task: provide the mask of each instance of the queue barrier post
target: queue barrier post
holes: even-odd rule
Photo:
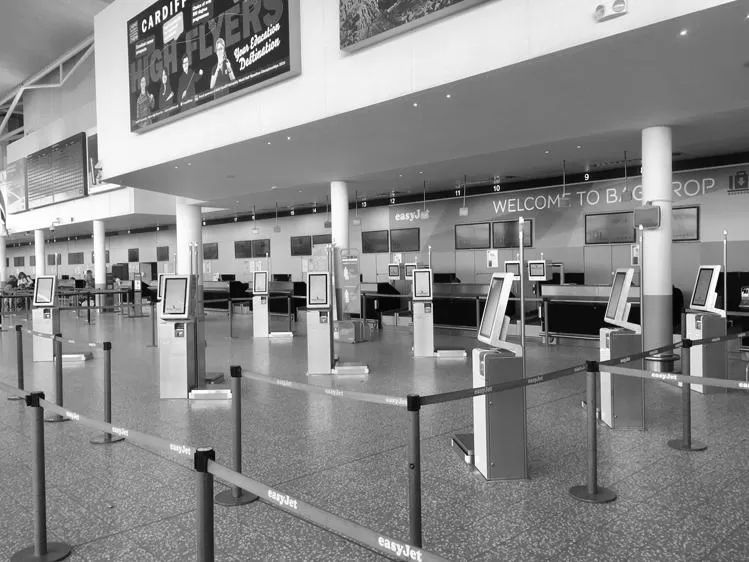
[[[63,364],[62,341],[62,335],[58,333],[54,335],[53,343],[55,370],[55,402],[57,406],[63,407]],[[53,414],[45,418],[45,421],[49,423],[56,423],[68,421],[70,418],[57,414]]]
[[[707,449],[707,445],[699,441],[692,439],[691,430],[691,384],[683,381],[682,386],[682,438],[669,440],[667,445],[672,449],[692,452],[703,451]],[[683,339],[681,351],[681,365],[682,375],[691,376],[691,368],[690,353],[693,343],[690,339]],[[681,326],[685,326],[685,321],[683,318]],[[685,332],[685,327],[683,327],[681,332]]]
[[[228,301],[228,306],[229,328],[229,338],[231,339],[234,337],[233,332],[233,304],[231,296],[229,296]]]
[[[586,410],[587,420],[587,435],[588,451],[587,464],[588,472],[586,485],[570,487],[569,493],[577,500],[589,503],[607,503],[615,500],[617,496],[613,490],[598,486],[597,467],[597,425],[596,412],[598,407],[597,400],[597,387],[599,372],[599,365],[597,361],[587,361],[587,406]]]
[[[86,300],[87,304],[87,324],[90,325],[91,323],[91,291],[87,292]]]
[[[158,322],[157,319],[157,302],[154,298],[151,301],[152,339],[151,345],[147,346],[153,348],[158,348],[157,327]]]
[[[292,326],[292,297],[290,293],[287,296],[287,300],[288,322],[288,331],[291,332],[293,331]]]
[[[214,480],[213,474],[208,471],[208,461],[215,461],[215,452],[213,448],[197,448],[194,454],[194,467],[197,473],[197,545],[198,549],[197,556],[198,562],[214,562],[214,506],[213,502]]]
[[[242,419],[241,396],[241,383],[242,371],[241,366],[230,366],[230,381],[232,397],[233,439],[233,470],[241,475],[242,469],[242,444],[241,423]],[[224,491],[216,495],[215,499],[216,503],[225,506],[236,506],[248,504],[258,499],[258,496],[244,490],[237,486],[233,485],[230,489]]]
[[[111,369],[112,365],[111,356],[111,351],[112,347],[111,342],[103,342],[104,358],[104,420],[107,424],[111,424]],[[126,439],[122,436],[105,432],[102,436],[94,437],[89,441],[93,444],[107,444],[119,442]]]
[[[15,325],[17,349],[17,388],[24,391],[24,367],[23,348],[22,325]],[[13,401],[20,400],[24,400],[23,396],[11,396],[7,399]]]
[[[67,558],[72,552],[71,546],[65,543],[47,541],[46,493],[44,432],[43,411],[40,402],[45,396],[43,392],[33,392],[25,396],[26,405],[31,408],[32,418],[32,486],[34,529],[34,545],[23,549],[12,555],[10,559],[13,562],[55,562]]]
[[[409,394],[407,398],[407,408],[410,419],[410,431],[408,447],[409,505],[409,533],[411,545],[422,548],[422,518],[421,485],[420,438],[420,415],[421,403],[419,395]]]

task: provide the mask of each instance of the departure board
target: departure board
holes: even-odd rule
[[[28,204],[28,208],[32,209],[81,197],[87,195],[86,138],[84,133],[80,133],[69,138],[28,156],[26,160],[26,180]]]

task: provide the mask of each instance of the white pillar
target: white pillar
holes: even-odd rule
[[[4,233],[0,232],[0,291],[7,280],[6,253],[6,238]]]
[[[343,267],[342,269],[340,250],[349,248],[349,203],[347,183],[342,181],[332,181],[330,189],[331,210],[332,241],[334,248],[334,262],[335,280],[336,304],[335,311],[337,320],[342,318],[343,304]]]
[[[176,274],[198,274],[198,285],[202,284],[203,255],[202,246],[202,224],[201,207],[189,204],[182,198],[177,198],[176,205],[176,235],[177,253]],[[193,259],[192,248],[197,243],[197,260]]]
[[[661,226],[656,229],[645,230],[643,234],[642,278],[643,310],[643,341],[645,350],[672,344],[672,167],[672,142],[671,129],[667,127],[651,127],[642,131],[642,194],[643,204],[648,203],[661,208]]]
[[[46,273],[45,239],[44,234],[44,230],[38,229],[35,232],[35,240],[34,244],[35,250],[36,269],[35,274],[37,277]]]
[[[94,277],[96,288],[106,288],[106,258],[105,235],[105,228],[103,220],[93,220],[93,227]]]

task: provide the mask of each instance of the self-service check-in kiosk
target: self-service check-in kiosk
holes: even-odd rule
[[[473,464],[487,480],[523,479],[528,477],[526,422],[526,399],[525,387],[473,397],[473,435],[466,434],[454,435],[452,444],[469,464]],[[474,389],[524,378],[522,346],[506,342],[509,319],[505,314],[514,278],[513,273],[496,273],[492,277],[477,339],[493,349],[477,348],[472,352]]]
[[[700,266],[692,295],[686,316],[686,334],[688,339],[697,340],[727,335],[726,328],[725,311],[716,307],[718,278],[721,272],[721,266]],[[695,345],[690,350],[690,359],[691,375],[697,377],[726,378],[727,345],[725,341],[708,345]],[[719,387],[706,387],[702,385],[692,384],[691,389],[700,393],[711,393],[719,391]]]
[[[205,342],[199,326],[197,295],[197,276],[191,275],[165,274],[160,279],[159,325],[160,395],[161,399],[222,399],[231,398],[231,393],[228,388],[216,386],[206,388],[205,357]]]
[[[253,338],[293,338],[293,333],[288,331],[284,332],[271,332],[269,326],[269,300],[270,296],[269,279],[269,271],[255,271],[253,274]]]
[[[414,342],[413,347],[414,357],[463,358],[467,355],[464,349],[445,349],[435,350],[434,343],[433,271],[428,268],[421,269],[416,268],[411,271],[412,283],[412,306]]]
[[[56,334],[60,333],[60,319],[57,298],[57,278],[53,276],[41,275],[36,278],[34,289],[32,320],[33,331],[48,336],[32,335],[33,362],[52,362],[54,358],[54,342],[51,338]]]
[[[600,361],[606,361],[613,358],[636,354],[642,352],[642,343],[641,326],[627,321],[631,306],[627,301],[634,274],[634,268],[626,268],[616,270],[603,320],[616,328],[601,328],[600,333]],[[600,412],[601,420],[612,429],[645,429],[644,380],[639,378],[622,376],[613,376],[610,372],[600,371]],[[633,368],[642,369],[642,360],[628,364]]]
[[[308,375],[331,374],[334,363],[333,348],[333,328],[330,272],[309,272],[307,278],[307,325]]]
[[[132,301],[132,305],[130,317],[137,318],[146,317],[143,313],[142,298],[142,275],[139,273],[135,273],[134,278],[131,282]]]

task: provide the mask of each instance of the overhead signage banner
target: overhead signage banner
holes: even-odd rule
[[[161,0],[127,22],[131,131],[143,131],[155,126],[300,73],[299,0]]]
[[[488,1],[485,0],[339,0],[340,14],[340,48],[350,51],[359,49],[439,18],[445,17],[455,12]]]

